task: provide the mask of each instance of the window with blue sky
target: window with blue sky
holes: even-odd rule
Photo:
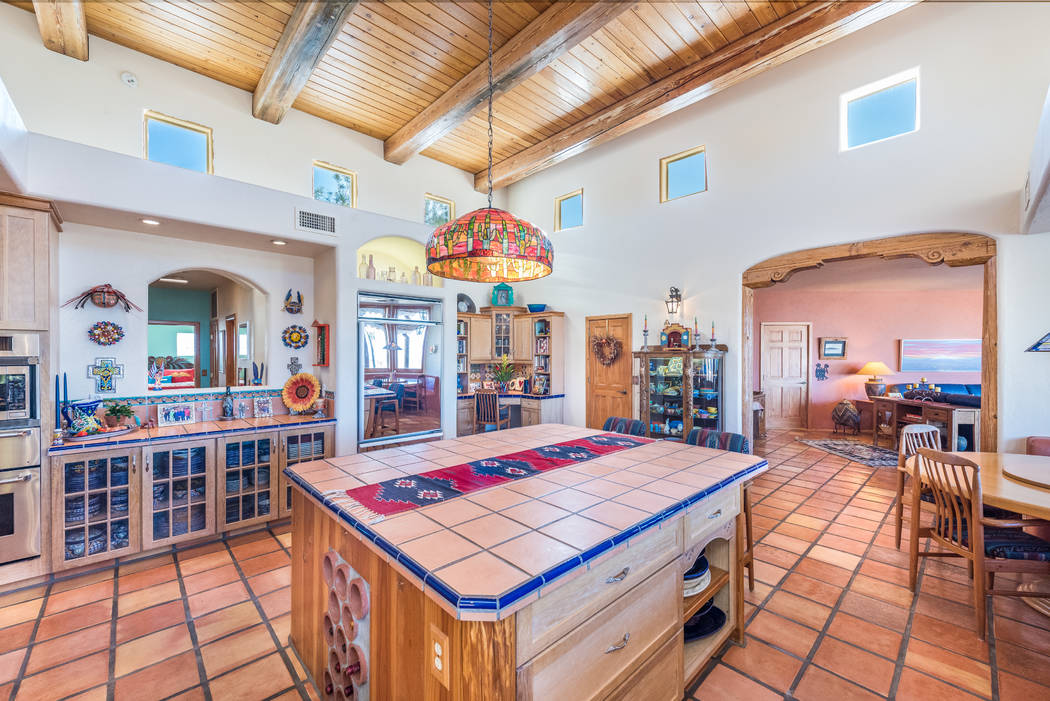
[[[919,127],[919,68],[914,68],[843,94],[840,106],[840,150],[847,150],[917,131]]]
[[[147,110],[145,114],[145,156],[149,160],[205,173],[212,173],[212,128]]]
[[[676,154],[662,158],[660,162],[661,203],[671,200],[702,192],[707,191],[706,168],[706,151],[704,146],[699,146]]]
[[[353,171],[321,161],[313,161],[313,195],[316,200],[325,201],[344,206],[357,207],[357,174]]]
[[[556,198],[555,203],[555,231],[583,226],[583,190],[580,189]]]

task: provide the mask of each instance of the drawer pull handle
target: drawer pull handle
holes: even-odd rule
[[[617,583],[623,581],[630,572],[630,567],[624,567],[617,575],[611,576],[606,579],[606,584],[612,584]]]
[[[624,634],[624,635],[621,641],[617,643],[610,646],[604,653],[607,654],[618,651],[626,647],[630,638],[630,633],[628,632]]]
[[[722,514],[722,509],[719,509],[714,512],[710,514],[709,513],[708,519],[715,519],[721,516]]]

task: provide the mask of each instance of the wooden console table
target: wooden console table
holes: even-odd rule
[[[918,423],[925,423],[943,426],[942,436],[946,437],[948,443],[943,448],[954,453],[957,449],[960,427],[970,426],[968,451],[980,451],[980,408],[968,407],[936,402],[875,396],[872,400],[873,406],[873,446],[878,446],[880,437],[885,435],[891,438],[894,450],[898,447],[899,428],[904,425]]]

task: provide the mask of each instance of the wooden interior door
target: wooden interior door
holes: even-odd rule
[[[768,428],[800,428],[808,426],[808,378],[810,325],[806,323],[762,323],[761,328],[761,345],[760,366],[762,387],[766,395],[766,424]]]
[[[225,318],[224,349],[224,384],[227,386],[234,386],[238,384],[237,377],[237,324],[236,315],[232,315]]]
[[[624,314],[586,317],[586,340],[585,344],[587,389],[586,402],[586,425],[590,428],[600,428],[609,416],[633,417],[631,392],[632,368],[631,344],[632,338],[632,314]],[[599,362],[592,351],[591,339],[595,336],[612,336],[622,344],[619,356],[613,363],[607,366]]]
[[[214,387],[219,387],[219,367],[221,358],[218,319],[214,318],[210,320],[209,333],[209,343],[210,355],[209,370],[210,376],[208,379],[207,386]]]

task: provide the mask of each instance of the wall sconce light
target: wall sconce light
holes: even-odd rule
[[[674,315],[678,312],[681,301],[681,291],[676,287],[671,286],[669,290],[669,296],[665,303],[667,310],[670,315]]]

